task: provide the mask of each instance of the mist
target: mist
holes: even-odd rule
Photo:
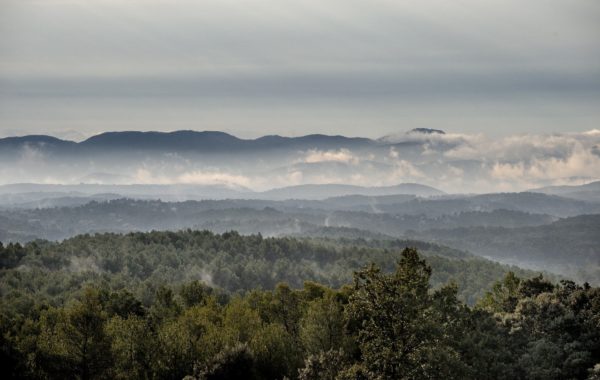
[[[0,357],[3,379],[246,379],[251,380],[364,379],[600,379],[600,15],[599,0],[402,0],[0,0]]]
[[[385,136],[376,140],[317,135],[304,138],[283,138],[247,140],[224,134],[181,132],[157,134],[103,134],[79,143],[30,137],[0,140],[2,163],[0,167],[0,184],[13,183],[131,185],[178,185],[219,186],[243,192],[258,192],[281,187],[311,184],[346,184],[360,186],[390,186],[402,183],[417,183],[434,187],[446,193],[482,193],[496,191],[523,191],[551,185],[578,185],[596,180],[600,177],[600,129],[580,133],[522,134],[494,138],[481,134],[440,133],[442,131],[418,130]],[[186,133],[198,139],[198,147],[184,143]],[[128,145],[132,138],[140,140],[132,145]]]

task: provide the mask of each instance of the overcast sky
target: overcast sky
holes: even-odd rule
[[[582,132],[600,125],[600,1],[596,0],[402,0],[238,0],[188,1],[76,0],[0,0],[0,136],[40,133],[79,138],[107,130],[224,130],[246,138],[267,134],[300,135],[314,132],[377,137],[418,127],[438,128],[457,133],[482,133],[493,136],[521,133]]]

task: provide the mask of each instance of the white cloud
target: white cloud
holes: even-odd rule
[[[585,136],[589,136],[596,137],[600,136],[600,129],[591,129],[593,130],[586,131],[582,133]]]
[[[413,164],[406,160],[399,160],[395,162],[395,163],[392,171],[386,181],[391,181],[390,185],[400,182],[407,182],[417,180],[421,180],[426,179],[426,175]]]
[[[397,148],[390,148],[386,158],[396,162],[392,178],[417,178],[423,181],[427,180],[443,189],[468,192],[477,191],[517,191],[554,184],[579,184],[584,180],[600,179],[600,157],[598,153],[600,144],[600,130],[593,129],[588,131],[578,133],[548,134],[519,134],[494,139],[481,134],[409,134],[388,138],[388,142],[400,143],[411,142],[416,143],[420,148],[420,153],[410,157],[403,156],[399,161],[400,153]]]
[[[216,159],[208,157],[194,158],[183,153],[144,157],[140,160],[124,160],[117,165],[100,159],[64,160],[38,146],[28,146],[13,157],[9,165],[0,165],[0,177],[4,183],[28,182],[73,184],[94,179],[100,183],[177,184],[220,185],[265,190],[270,188],[311,183],[346,183],[366,186],[391,185],[403,182],[417,182],[433,186],[449,192],[475,192],[520,191],[548,185],[578,184],[600,179],[600,130],[594,129],[583,132],[556,134],[523,134],[494,138],[479,134],[411,135],[397,138],[398,145],[391,147],[385,144],[367,148],[311,149],[298,151],[249,155],[224,155]]]
[[[359,163],[360,159],[347,149],[332,150],[328,151],[324,151],[314,149],[307,151],[305,157],[301,160],[306,163],[333,162],[339,162],[355,164]]]
[[[203,184],[207,185],[212,184],[221,184],[235,186],[242,186],[246,187],[251,185],[251,181],[247,176],[221,172],[214,172],[192,171],[181,174],[177,178],[178,183],[191,184]]]
[[[134,177],[134,183],[145,184],[183,184],[206,185],[222,185],[234,187],[240,186],[243,187],[248,187],[252,185],[252,180],[246,176],[213,170],[208,171],[194,170],[175,174],[171,176],[155,173],[145,168],[138,168]]]

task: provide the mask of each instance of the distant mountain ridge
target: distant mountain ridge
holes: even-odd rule
[[[532,183],[531,187],[539,187],[560,180],[564,183],[579,183],[583,180],[597,180],[595,168],[587,169],[588,175],[549,179],[540,177],[529,182],[520,181],[521,173],[508,179],[495,174],[495,162],[516,166],[522,158],[499,157],[492,159],[484,153],[485,147],[470,147],[470,143],[481,144],[463,136],[427,128],[418,128],[410,131],[377,139],[317,134],[294,137],[268,135],[256,138],[241,138],[225,132],[184,130],[172,132],[148,132],[132,131],[103,133],[78,142],[42,135],[0,138],[0,184],[38,183],[128,185],[136,184],[211,185],[221,186],[224,190],[212,189],[204,195],[217,198],[238,197],[229,190],[246,192],[241,187],[253,190],[253,197],[299,198],[320,199],[350,195],[378,196],[408,194],[423,196],[442,195],[438,190],[422,187],[408,188],[407,183],[425,184],[456,194],[495,192],[499,189],[523,191],[523,183]],[[600,182],[579,187],[554,187],[534,189],[529,191],[600,204]],[[302,185],[308,187],[283,190],[270,190],[264,194],[255,194],[258,190],[280,188],[291,185]],[[100,189],[97,193],[113,192],[127,196],[127,192]],[[365,188],[376,185],[392,187],[377,190]],[[170,191],[167,200],[182,200],[187,198],[172,197]],[[397,183],[404,183],[403,188],[392,188]],[[330,184],[353,184],[345,187]],[[316,188],[311,184],[327,184]]]
[[[260,193],[260,196],[269,199],[323,199],[336,197],[353,196],[357,195],[362,196],[382,196],[406,194],[415,195],[424,197],[444,195],[444,192],[430,186],[413,183],[404,183],[392,186],[367,187],[343,184],[308,184],[274,189]]]
[[[600,181],[595,181],[590,183],[579,185],[551,186],[534,189],[530,191],[552,195],[556,195],[591,202],[600,202]]]
[[[76,146],[78,143],[72,141],[64,140],[48,135],[27,135],[25,136],[0,138],[0,149],[10,149],[19,148],[27,146],[31,146],[53,148],[63,148]]]
[[[45,135],[31,135],[16,137],[0,138],[0,150],[20,149],[27,146],[51,151],[60,150],[60,153],[87,153],[91,151],[144,150],[154,151],[158,150],[175,151],[218,152],[231,153],[237,151],[280,149],[303,149],[312,148],[325,149],[345,147],[350,148],[356,148],[372,146],[379,143],[374,140],[366,138],[316,134],[294,137],[287,137],[276,135],[268,135],[253,139],[242,139],[227,133],[218,131],[203,131],[181,130],[172,132],[144,132],[138,131],[106,132],[91,137],[81,142],[76,142]]]
[[[247,188],[218,185],[188,185],[184,184],[162,185],[137,184],[125,185],[82,184],[71,185],[23,183],[19,184],[0,185],[0,194],[4,199],[0,202],[0,206],[14,204],[35,204],[39,202],[47,205],[50,198],[77,197],[81,198],[94,197],[105,194],[118,194],[122,197],[141,199],[186,200],[215,199],[241,199],[274,200],[299,199],[312,200],[323,200],[327,198],[358,196],[394,196],[402,195],[414,197],[425,197],[443,195],[443,191],[424,185],[412,183],[399,184],[394,186],[367,187],[337,184],[313,184],[285,187],[259,192],[253,191]]]

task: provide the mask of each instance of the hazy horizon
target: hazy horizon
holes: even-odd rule
[[[600,179],[600,130],[593,129],[585,132],[554,134],[518,134],[494,138],[482,134],[434,133],[406,132],[375,140],[329,139],[325,136],[309,140],[293,139],[277,141],[245,140],[245,145],[238,146],[235,139],[231,141],[203,134],[196,134],[193,140],[168,140],[168,134],[159,135],[157,140],[146,135],[131,136],[119,134],[110,140],[92,139],[84,146],[55,147],[45,142],[5,140],[0,184],[18,183],[73,184],[83,183],[121,185],[127,184],[198,185],[219,185],[231,188],[246,188],[256,191],[303,184],[348,184],[360,186],[391,186],[401,183],[417,183],[430,186],[449,193],[473,193],[523,191],[551,185],[579,185]]]
[[[0,3],[0,135],[48,134],[77,139],[106,131],[135,130],[220,130],[248,138],[271,134],[294,136],[317,133],[375,138],[419,127],[440,129],[459,134],[485,134],[495,139],[517,134],[574,133],[597,128],[600,117],[600,47],[598,43],[600,3],[586,0],[504,1],[448,3],[440,0],[415,2],[307,1],[303,2],[263,0],[191,2],[86,0],[5,0]]]
[[[3,379],[331,380],[384,379],[600,379],[600,0],[0,0],[0,357]]]

